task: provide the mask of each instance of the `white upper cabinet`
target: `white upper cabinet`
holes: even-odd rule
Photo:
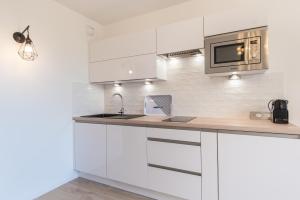
[[[95,124],[75,123],[74,128],[74,142],[75,164],[75,169],[81,172],[101,177],[106,177],[106,125],[99,124]]]
[[[153,79],[166,80],[166,61],[160,57],[157,57],[156,54],[147,54],[149,55],[144,55],[125,58],[115,59],[104,61],[92,63],[89,64],[89,74],[90,82],[94,83],[98,83],[116,81],[127,81],[134,80]]]
[[[156,53],[156,30],[148,30],[141,32],[128,34],[114,37],[100,40],[92,43],[90,46],[90,62],[95,62],[113,59],[122,58],[140,55]]]
[[[259,27],[268,25],[268,21],[267,12],[263,8],[259,8],[251,9],[247,7],[246,8],[242,8],[230,10],[227,10],[223,12],[220,12],[216,14],[209,15],[204,17],[204,35],[207,36],[215,35],[225,33],[237,31],[247,29]]]
[[[201,48],[204,48],[203,29],[203,17],[199,17],[201,18],[196,18],[188,20],[178,22],[162,26],[157,29],[157,54],[164,54],[182,51]]]
[[[295,139],[279,138],[256,136],[237,135],[225,134],[219,134],[218,140],[219,176],[219,200],[300,200],[300,192],[299,188],[300,182],[300,175],[299,171],[300,167],[300,139]]]

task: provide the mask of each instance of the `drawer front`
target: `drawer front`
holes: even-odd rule
[[[167,170],[149,166],[148,169],[148,187],[153,190],[174,196],[190,200],[201,200],[201,176],[192,175],[178,172],[169,170]]]
[[[148,163],[151,164],[172,168],[185,171],[192,174],[195,173],[201,173],[201,154],[200,143],[192,142],[185,142],[173,140],[160,139],[152,138],[148,138],[147,143]]]
[[[192,131],[184,130],[168,129],[152,128],[148,128],[147,131],[147,137],[154,138],[167,139],[180,141],[184,141],[200,143],[201,140],[200,131]]]

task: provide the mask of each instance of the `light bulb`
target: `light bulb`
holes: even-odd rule
[[[154,83],[151,81],[146,80],[145,83],[145,85],[152,85]]]
[[[29,54],[31,54],[33,52],[33,48],[32,47],[30,44],[26,44],[24,49],[24,53]]]
[[[116,87],[121,87],[123,85],[121,83],[117,82],[115,82],[114,85]]]
[[[229,80],[240,80],[241,78],[241,76],[237,74],[233,74],[229,76]]]

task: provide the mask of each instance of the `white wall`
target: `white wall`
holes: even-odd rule
[[[294,0],[288,0],[289,3],[283,4],[278,5],[277,10],[280,10],[285,15],[280,15],[281,20],[279,21],[282,26],[278,32],[280,33],[281,37],[278,41],[281,45],[281,51],[280,62],[284,68],[285,72],[285,94],[289,102],[290,117],[292,121],[296,124],[300,126],[300,64],[299,60],[300,34],[300,12],[299,14],[300,1]]]
[[[227,1],[219,0],[191,0],[184,3],[180,4],[166,8],[135,17],[127,19],[105,26],[104,36],[107,37],[124,33],[141,30],[149,28],[154,28],[161,25],[177,21],[194,17],[200,16],[217,13],[221,11],[237,8],[239,6],[252,8],[255,4],[255,1],[259,3],[260,8],[266,5],[266,1],[252,0],[253,1],[237,0],[225,0]]]
[[[30,200],[75,177],[73,170],[72,119],[73,113],[81,113],[85,108],[87,112],[95,112],[101,110],[101,105],[103,101],[102,89],[97,87],[97,95],[100,99],[96,102],[91,92],[87,92],[89,86],[87,85],[88,79],[87,67],[88,59],[88,37],[86,33],[87,24],[101,29],[97,24],[69,10],[50,0],[0,0],[0,7],[0,127],[0,199],[19,200]],[[31,35],[39,54],[38,60],[31,62],[27,62],[20,59],[17,53],[18,46],[12,38],[13,32],[23,30],[29,23],[31,27]],[[72,97],[79,97],[81,92],[90,94],[85,100],[100,104],[100,107],[84,106],[82,101]],[[83,109],[76,107],[83,105]]]
[[[300,34],[299,25],[299,20],[300,16],[296,10],[299,8],[299,2],[295,0],[288,0],[284,2],[278,0],[274,1],[270,0],[255,0],[251,1],[231,0],[222,1],[218,0],[193,0],[188,2],[161,10],[125,20],[106,26],[104,36],[108,37],[133,31],[138,31],[144,29],[157,27],[161,25],[176,21],[197,16],[217,14],[219,12],[228,11],[238,9],[252,9],[254,15],[257,8],[264,9],[268,14],[269,26],[270,68],[266,74],[255,76],[249,79],[241,80],[248,84],[231,89],[236,96],[230,97],[226,89],[222,91],[223,85],[215,81],[211,81],[206,84],[215,87],[216,91],[220,91],[218,98],[226,100],[235,100],[221,102],[215,107],[222,107],[220,116],[224,116],[227,111],[227,117],[243,116],[246,117],[249,111],[258,110],[266,110],[267,101],[273,98],[281,98],[285,97],[290,100],[289,108],[292,122],[300,125],[300,107],[297,102],[300,102],[300,95],[297,95],[297,88],[300,83],[297,72],[299,72],[297,57],[299,42],[298,38]],[[176,108],[178,113],[194,114],[201,115],[208,114],[218,116],[217,110],[210,103],[208,99],[203,99],[201,93],[211,94],[208,96],[213,98],[212,91],[207,91],[212,88],[202,86],[200,93],[199,86],[191,85],[189,87],[195,89],[198,99],[194,99],[196,103],[191,102],[190,107],[196,107],[196,109],[189,111],[184,107]],[[106,87],[105,92],[105,108],[107,111],[116,110],[111,100],[111,94],[114,88],[110,87]],[[130,98],[129,112],[133,111],[133,104],[141,106],[141,97],[137,95]],[[153,91],[154,94],[163,93],[168,93],[161,84],[155,84],[156,90]],[[137,87],[137,83],[128,85],[124,84],[123,93],[125,94]],[[176,92],[174,93],[176,100],[188,98],[182,94],[191,96],[186,92],[180,93]],[[189,83],[178,82],[181,88],[187,87]],[[211,105],[207,106],[205,111],[201,110],[201,105]],[[190,68],[183,61],[182,68]],[[151,94],[153,93],[143,90],[141,94]],[[240,100],[236,97],[240,94]],[[138,89],[143,88],[140,84]],[[294,55],[292,60],[290,54]],[[143,110],[140,107],[138,111]],[[172,81],[176,80],[172,78]]]

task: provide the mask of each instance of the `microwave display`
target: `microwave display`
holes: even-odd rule
[[[214,63],[217,64],[225,63],[238,62],[245,61],[245,44],[243,43],[236,43],[234,44],[233,44],[217,46],[214,47]]]

